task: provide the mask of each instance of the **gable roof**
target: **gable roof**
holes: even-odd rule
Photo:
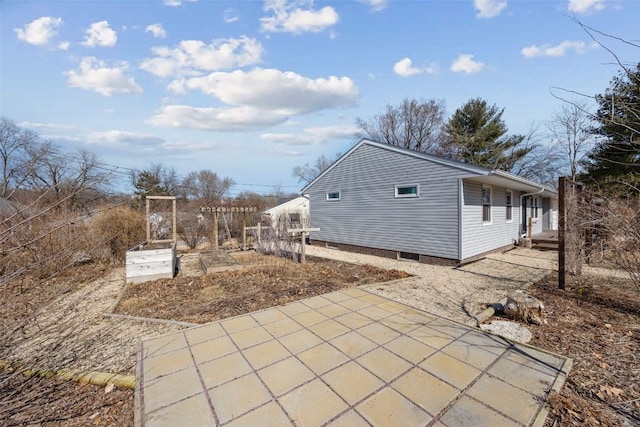
[[[271,214],[280,211],[290,209],[297,209],[303,206],[305,203],[309,204],[309,198],[302,196],[297,197],[276,206],[264,211],[263,214]]]
[[[542,185],[510,173],[498,170],[494,170],[483,167],[457,161],[386,144],[368,139],[364,138],[340,157],[316,178],[305,186],[300,192],[305,192],[352,153],[363,145],[369,145],[416,158],[451,167],[470,174],[468,178],[481,182],[498,185],[530,193],[539,193],[545,196],[552,196],[558,194],[553,190],[546,188]]]

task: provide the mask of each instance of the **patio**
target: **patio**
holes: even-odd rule
[[[188,329],[142,342],[137,367],[136,426],[221,426],[412,425],[510,425],[519,426],[542,425],[546,414],[543,404],[549,391],[561,387],[571,366],[571,360],[524,345],[516,344],[455,322],[444,319],[356,288],[352,288]]]

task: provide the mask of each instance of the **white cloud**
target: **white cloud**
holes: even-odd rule
[[[164,4],[167,6],[176,7],[181,5],[183,1],[179,0],[164,0]]]
[[[560,57],[564,56],[567,50],[572,49],[579,53],[583,53],[587,46],[585,42],[581,41],[571,41],[567,40],[562,42],[559,44],[554,46],[546,45],[537,46],[533,45],[526,47],[521,50],[522,55],[528,58],[544,56],[553,57]]]
[[[223,14],[223,19],[225,23],[231,23],[235,22],[239,20],[237,13],[234,9],[226,9]]]
[[[197,90],[210,95],[229,105],[237,105],[250,106],[268,110],[274,109],[286,111],[288,115],[308,113],[328,108],[354,105],[358,97],[358,90],[351,78],[331,76],[327,78],[310,79],[293,72],[285,72],[275,69],[256,68],[250,71],[236,70],[232,72],[215,72],[205,76],[186,79],[172,83],[171,88],[175,93],[187,90]]]
[[[13,29],[19,39],[33,45],[44,45],[57,34],[57,29],[63,22],[61,18],[49,17],[41,17],[36,19],[30,23],[25,25],[21,28]]]
[[[93,57],[83,57],[80,62],[78,70],[71,70],[65,73],[68,77],[68,85],[71,87],[76,87],[87,90],[93,90],[103,95],[108,96],[116,94],[139,94],[143,92],[142,88],[136,84],[133,78],[126,75],[127,66],[126,62],[117,63],[112,67],[108,67],[106,63]]]
[[[152,148],[158,147],[167,142],[162,138],[154,136],[126,131],[116,130],[108,130],[110,131],[95,132],[91,132],[87,135],[86,139],[89,144],[95,144],[112,146],[114,145],[125,146],[129,148],[151,147]]]
[[[484,67],[484,63],[475,61],[473,59],[474,55],[470,54],[460,54],[456,60],[452,62],[450,70],[454,72],[463,72],[468,74],[480,72]]]
[[[498,16],[504,9],[507,5],[507,0],[474,0],[474,6],[477,11],[476,17],[481,18],[492,18]]]
[[[220,108],[206,107],[196,107],[184,105],[167,105],[162,107],[161,111],[152,116],[146,123],[157,126],[222,131],[243,131],[263,128],[285,122],[288,116],[286,111],[263,110],[258,108],[244,106],[240,107],[224,107]]]
[[[335,125],[329,126],[307,128],[303,129],[302,133],[265,133],[260,136],[262,140],[288,145],[314,145],[323,144],[332,139],[355,139],[360,131],[360,129],[351,125]]]
[[[393,69],[396,74],[404,77],[408,77],[413,75],[425,73],[429,74],[433,74],[437,72],[437,66],[433,64],[425,67],[420,68],[414,67],[410,58],[406,57],[395,63]]]
[[[161,47],[153,48],[152,52],[157,56],[143,61],[140,68],[159,77],[165,77],[195,74],[195,70],[213,71],[256,64],[260,62],[263,48],[258,40],[244,36],[236,39],[224,39],[214,40],[210,45],[198,40],[182,40],[176,48]]]
[[[350,78],[331,76],[327,78],[311,79],[292,72],[283,72],[279,70],[258,68],[250,71],[214,72],[207,76],[173,81],[169,88],[173,92],[179,93],[191,90],[197,90],[214,97],[226,105],[219,107],[196,107],[185,105],[167,105],[147,121],[152,125],[227,131],[237,131],[261,129],[290,121],[291,116],[310,113],[326,109],[350,106],[354,105],[358,97],[358,89]]]
[[[604,0],[569,0],[567,8],[570,12],[578,14],[587,14],[596,11],[600,11],[604,9],[606,1]]]
[[[269,16],[260,19],[263,31],[272,32],[286,32],[297,34],[308,32],[320,32],[327,28],[336,24],[340,17],[333,7],[327,6],[317,10],[313,9],[313,1],[301,2],[289,2],[286,0],[265,0],[264,10],[273,14]],[[307,8],[298,7],[300,3],[307,4]]]
[[[111,47],[115,45],[117,41],[117,35],[115,31],[109,27],[109,24],[107,20],[93,23],[91,25],[86,31],[86,35],[85,40],[82,44],[86,46],[95,47],[95,46],[106,47]]]
[[[358,0],[362,3],[369,5],[371,11],[376,12],[380,11],[384,9],[388,6],[389,0]]]
[[[145,32],[150,32],[156,38],[165,38],[167,34],[165,30],[160,23],[156,23],[154,24],[148,25],[145,30]]]
[[[36,129],[49,130],[49,131],[53,130],[57,131],[62,130],[70,130],[77,129],[76,125],[65,124],[53,123],[49,123],[33,122],[25,121],[20,123],[20,126],[32,129]]]
[[[66,41],[62,42],[60,42],[57,47],[58,47],[58,49],[65,51],[70,47],[70,42]]]

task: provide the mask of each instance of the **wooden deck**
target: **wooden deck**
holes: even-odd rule
[[[536,249],[545,250],[558,250],[558,233],[557,229],[552,231],[547,231],[537,234],[532,235],[532,247]]]

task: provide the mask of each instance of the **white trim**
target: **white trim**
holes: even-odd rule
[[[505,189],[505,222],[508,223],[512,223],[513,221],[513,211],[514,213],[513,204],[513,190],[509,189]],[[507,214],[509,207],[511,210],[511,219],[509,219]],[[510,195],[510,204],[507,204],[507,194]]]
[[[341,199],[341,191],[327,191],[326,194],[326,201],[340,201]],[[333,194],[337,194],[338,196],[337,198],[333,197],[329,198],[330,194],[333,195]]]
[[[491,225],[493,218],[493,187],[486,184],[481,184],[481,203],[482,225],[484,226]],[[489,220],[487,221],[484,220],[484,208],[485,204],[484,204],[482,199],[483,197],[483,193],[484,189],[489,189]]]
[[[420,197],[420,185],[418,184],[409,184],[405,185],[395,185],[394,188],[394,198],[416,198]],[[398,191],[399,188],[412,188],[410,187],[415,187],[416,189],[416,193],[403,194],[399,194]]]

